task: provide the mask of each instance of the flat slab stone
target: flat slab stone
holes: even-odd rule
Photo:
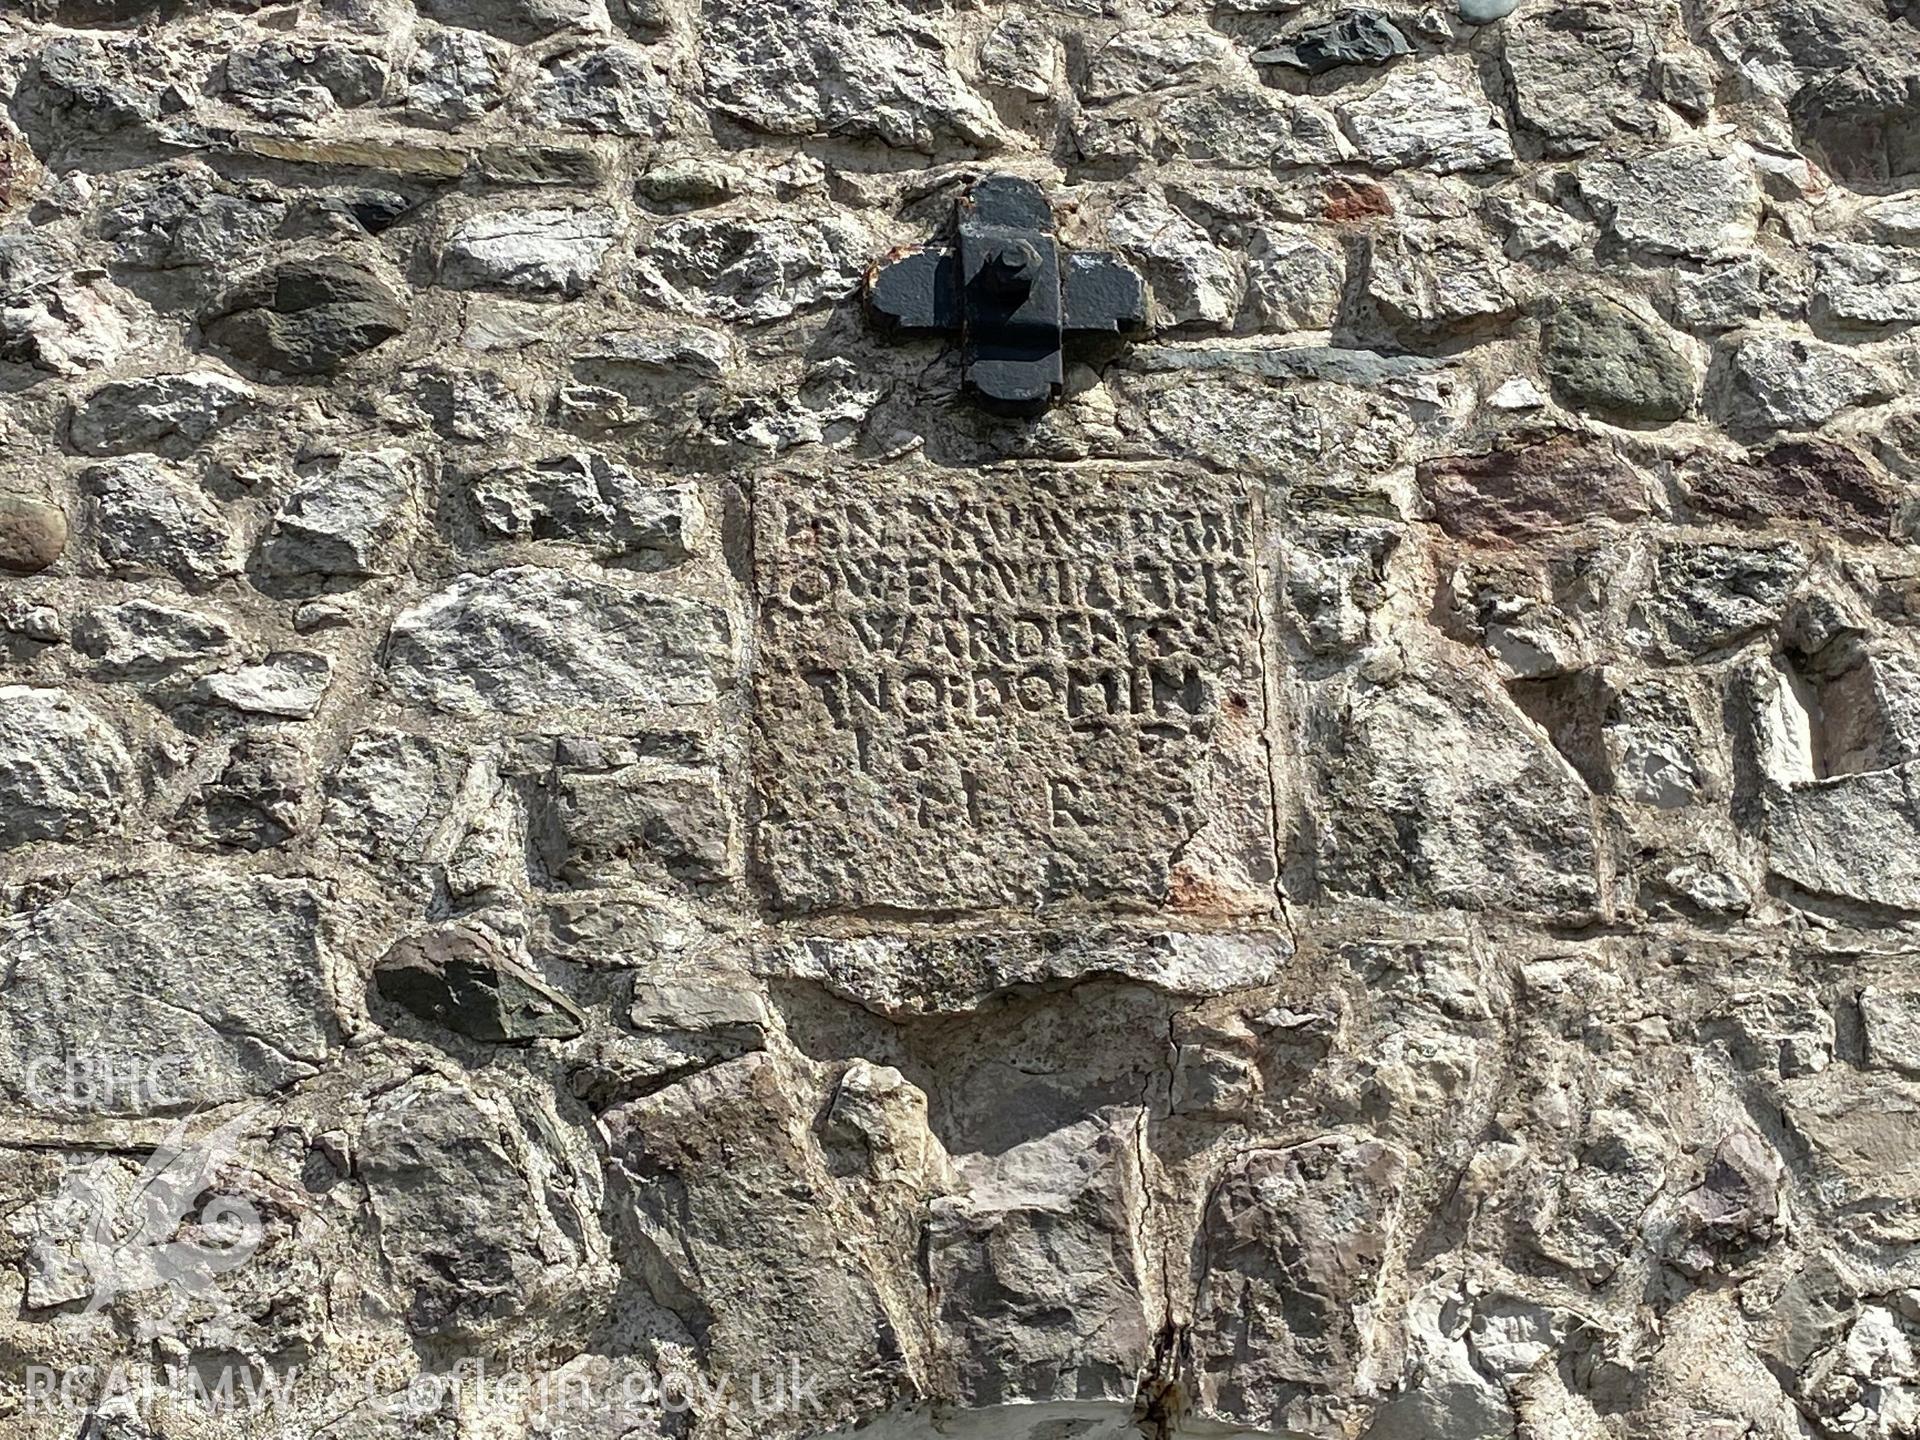
[[[458,715],[525,714],[568,707],[675,706],[703,704],[716,698],[733,657],[728,615],[710,603],[684,597],[654,595],[553,568],[521,566],[480,575],[469,574],[395,618],[386,651],[387,680],[402,699]]]
[[[755,969],[766,977],[811,980],[873,1012],[894,1018],[971,1013],[1014,988],[1071,985],[1094,977],[1138,983],[1178,996],[1215,996],[1277,984],[1294,948],[1281,934],[1256,931],[1224,933],[1139,933],[1106,926],[1078,927],[1070,931],[1010,931],[997,924],[988,931],[964,935],[914,936],[887,934],[855,936],[800,935],[781,939],[756,958]]]
[[[886,908],[929,911],[1086,899],[1096,904],[1242,914],[1272,907],[1274,862],[1261,674],[1254,499],[1237,481],[1177,467],[1011,467],[1004,469],[764,477],[755,497],[755,574],[761,614],[755,691],[760,858],[778,906],[789,913]]]
[[[211,871],[187,874],[142,873],[78,880],[66,893],[6,917],[0,930],[0,1101],[44,1115],[72,1118],[163,1113],[267,1095],[318,1072],[339,1046],[321,927],[322,896],[307,882]]]

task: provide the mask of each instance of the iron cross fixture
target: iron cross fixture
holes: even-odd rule
[[[984,408],[1003,414],[1037,416],[1059,397],[1064,383],[1063,351],[1068,344],[1135,333],[1145,326],[1144,286],[1138,273],[1109,254],[1063,252],[1055,238],[1052,212],[1038,185],[1017,176],[994,175],[983,178],[958,203],[955,248],[928,248],[878,266],[868,279],[868,307],[875,326],[904,334],[959,333],[962,344],[963,386]]]

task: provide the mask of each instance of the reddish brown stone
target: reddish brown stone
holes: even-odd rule
[[[1390,197],[1384,188],[1371,182],[1336,177],[1327,182],[1324,193],[1325,218],[1336,221],[1353,221],[1389,216],[1395,212]]]
[[[1420,489],[1434,508],[1434,518],[1449,535],[1482,543],[1519,542],[1599,518],[1630,521],[1650,514],[1649,482],[1605,445],[1568,433],[1506,444],[1485,455],[1440,457],[1422,464],[1417,472]]]
[[[1699,518],[1721,518],[1744,524],[1809,523],[1855,538],[1887,538],[1897,502],[1897,488],[1871,463],[1847,446],[1821,441],[1794,441],[1781,444],[1753,460],[1742,462],[1704,456],[1688,476],[1690,505]]]

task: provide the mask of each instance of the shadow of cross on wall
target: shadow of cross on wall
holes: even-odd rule
[[[1145,324],[1144,288],[1140,275],[1110,254],[1063,252],[1055,237],[1052,211],[1037,184],[1013,175],[990,175],[957,202],[956,244],[952,249],[928,248],[881,266],[869,277],[869,312],[876,327],[905,334],[958,333],[962,341],[963,389],[991,412],[1017,416],[1039,415],[1060,396],[1064,382],[1063,352],[1068,345],[1138,332]]]

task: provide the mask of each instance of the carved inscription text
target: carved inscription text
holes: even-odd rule
[[[762,615],[758,709],[763,738],[766,858],[783,893],[806,908],[872,904],[936,906],[1040,900],[1075,892],[1159,899],[1177,851],[1203,827],[1216,750],[1237,735],[1257,735],[1260,698],[1251,504],[1216,481],[1136,471],[928,472],[914,486],[775,480],[756,499],[756,563]]]

